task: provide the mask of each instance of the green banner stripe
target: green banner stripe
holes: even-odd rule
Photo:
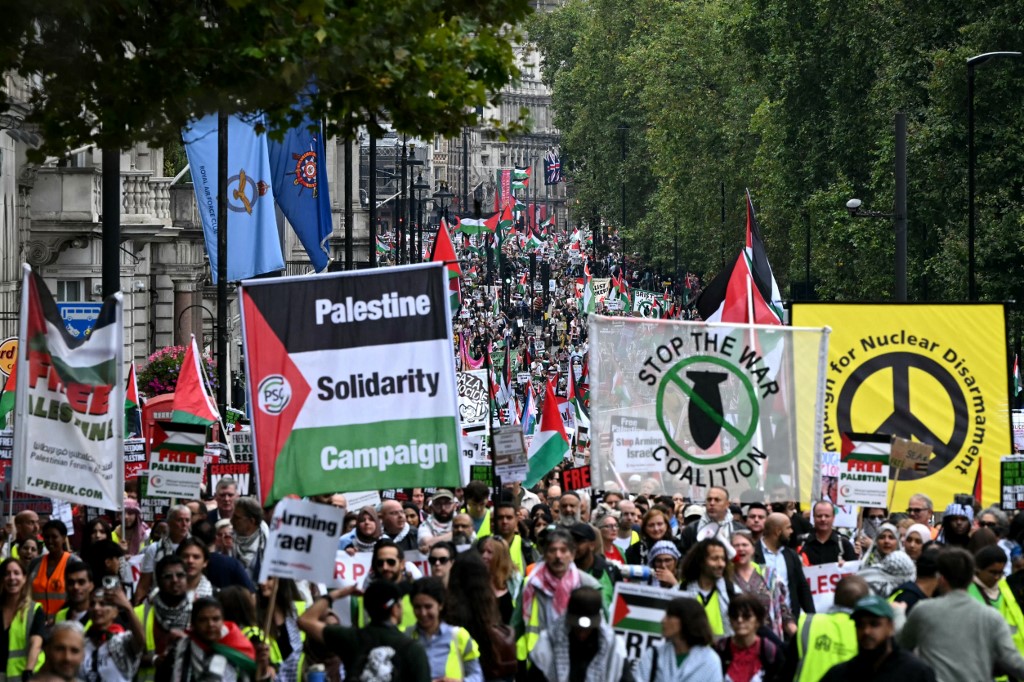
[[[661,623],[657,621],[651,621],[635,619],[626,617],[613,626],[616,629],[631,631],[635,631],[658,635],[662,634]]]
[[[291,433],[276,461],[271,496],[275,500],[289,494],[308,495],[393,488],[458,486],[460,478],[460,457],[456,416],[398,420],[352,425],[299,429]]]

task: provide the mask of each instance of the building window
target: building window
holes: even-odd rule
[[[78,302],[83,301],[82,290],[83,288],[81,280],[57,280],[57,285],[56,298],[58,302]]]

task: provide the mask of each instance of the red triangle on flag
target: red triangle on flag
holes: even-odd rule
[[[629,607],[623,596],[620,593],[617,597],[612,616],[612,625],[614,626],[626,618],[629,612]]]
[[[200,364],[201,359],[197,344],[193,335],[182,362],[172,404],[172,421],[197,424],[212,424],[219,421],[219,415],[215,404],[207,391]]]

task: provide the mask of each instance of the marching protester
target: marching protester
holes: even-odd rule
[[[78,621],[65,621],[54,624],[50,632],[49,637],[43,647],[45,662],[39,671],[40,677],[51,675],[55,678],[64,682],[74,682],[80,679],[79,674],[85,655],[84,627]]]
[[[681,567],[682,590],[694,594],[704,608],[713,634],[717,637],[731,634],[728,616],[728,606],[736,591],[732,582],[732,570],[727,561],[726,545],[715,537],[710,537],[697,543],[686,556]]]
[[[883,523],[878,527],[874,542],[862,561],[858,574],[867,581],[877,595],[886,599],[900,584],[914,581],[915,571],[913,560],[900,549],[899,530],[891,523]]]
[[[763,624],[778,640],[784,638],[787,625],[795,625],[795,620],[792,615],[787,594],[784,586],[774,579],[769,583],[765,569],[754,561],[754,546],[750,531],[742,529],[735,532],[730,540],[736,553],[733,563],[733,581],[738,591],[752,596],[759,600],[765,612],[762,618]]]
[[[463,680],[470,682],[483,682],[479,648],[466,629],[446,623],[441,619],[445,604],[445,586],[439,577],[418,578],[411,587],[410,599],[417,623],[405,631],[412,639],[420,642],[426,652],[432,679]]]
[[[167,511],[167,535],[156,540],[146,547],[143,556],[141,567],[141,573],[133,600],[134,604],[140,604],[148,595],[154,584],[153,580],[156,564],[166,556],[173,555],[179,545],[190,533],[191,513],[185,505],[174,505]]]
[[[481,668],[485,679],[489,682],[507,682],[515,676],[519,667],[516,644],[516,633],[499,609],[499,603],[494,594],[491,577],[483,560],[476,552],[466,551],[457,557],[451,570],[446,603],[446,622],[465,628],[479,648]]]
[[[499,536],[492,535],[479,539],[476,545],[476,550],[487,566],[490,574],[490,580],[503,622],[507,624],[511,623],[523,587],[523,577],[519,572],[513,561],[505,541]],[[432,554],[439,547],[445,543],[439,543],[430,550]]]
[[[916,572],[916,577],[914,581],[905,583],[897,587],[889,597],[892,602],[905,604],[905,611],[908,616],[916,604],[923,600],[931,598],[936,595],[939,585],[937,557],[940,550],[939,546],[933,545],[922,551],[915,564]]]
[[[454,561],[458,553],[456,547],[450,542],[443,541],[434,544],[428,553],[427,562],[432,575],[441,579],[447,584],[449,575]]]
[[[799,618],[795,635],[789,639],[785,659],[786,668],[782,679],[791,679],[795,682],[811,682],[819,680],[835,665],[848,660],[857,654],[857,639],[856,628],[851,615],[858,602],[871,593],[871,589],[863,579],[856,575],[846,575],[836,583],[834,606],[825,613],[802,613]],[[818,644],[827,642],[827,647]]]
[[[767,613],[759,598],[749,594],[738,594],[729,602],[728,613],[732,635],[719,640],[715,647],[721,660],[723,673],[730,682],[750,682],[757,679],[766,682],[780,681],[784,660],[784,651],[771,639],[759,636],[759,631],[765,624]]]
[[[853,561],[857,559],[857,554],[852,544],[834,529],[835,509],[831,502],[825,501],[818,501],[812,507],[814,529],[812,533],[799,537],[797,552],[806,561],[807,565],[818,565],[843,561]]]
[[[215,508],[208,510],[207,519],[210,523],[215,524],[222,520],[226,520],[230,521],[233,517],[235,505],[238,498],[237,484],[234,478],[230,476],[224,476],[218,480],[214,492],[214,497],[216,504]]]
[[[339,541],[339,549],[344,550],[353,555],[359,552],[366,552],[373,551],[375,544],[382,536],[382,529],[377,512],[373,507],[368,506],[362,508],[357,512],[355,528],[342,536]]]
[[[259,580],[261,564],[269,534],[269,529],[263,518],[263,510],[256,498],[242,497],[236,501],[231,521],[235,534],[234,543],[236,556],[246,569],[253,581]]]
[[[404,553],[394,542],[388,539],[383,539],[378,541],[374,547],[369,572],[366,577],[366,585],[383,582],[395,585],[399,590],[403,604],[402,617],[398,624],[404,630],[413,625],[415,619],[409,598],[409,590],[414,579],[408,568]],[[358,596],[351,601],[352,611],[352,623],[362,627],[367,621],[367,614],[362,596]]]
[[[0,669],[5,670],[7,678],[16,678],[27,672],[35,671],[41,662],[40,656],[46,623],[46,615],[41,604],[34,602],[31,596],[31,587],[23,567],[18,559],[9,558],[0,563],[0,579],[2,583],[1,601],[4,628],[7,648],[0,647]]]
[[[418,549],[417,529],[409,524],[401,503],[394,500],[386,500],[381,503],[380,510],[380,519],[383,535],[387,536],[406,552]]]
[[[777,581],[788,595],[791,618],[799,618],[802,613],[814,613],[815,609],[811,593],[803,572],[802,563],[796,552],[788,547],[792,531],[791,519],[783,513],[774,512],[767,517],[761,541],[755,548],[755,561],[765,567],[769,580]],[[794,633],[791,626],[788,635]]]
[[[66,598],[65,585],[65,572],[71,553],[66,550],[68,529],[62,521],[52,518],[42,526],[43,542],[47,553],[36,559],[28,570],[33,600],[41,605],[48,619],[52,619],[63,604]]]
[[[705,496],[705,507],[704,514],[697,521],[687,524],[680,533],[680,549],[684,553],[700,541],[708,537],[715,537],[727,544],[734,529],[734,522],[729,509],[729,493],[725,488],[714,486],[709,488]]]
[[[138,671],[144,646],[145,630],[126,595],[119,588],[111,590],[103,589],[95,591],[90,597],[90,614],[91,624],[86,630],[85,650],[82,666],[82,675],[86,682],[131,682]],[[115,622],[121,615],[130,627],[126,630]]]
[[[190,623],[193,602],[188,597],[187,574],[183,560],[174,553],[160,559],[154,570],[157,580],[157,590],[145,599],[144,603],[135,607],[135,612],[143,626],[145,647],[138,676],[140,682],[152,682],[155,678],[157,669],[167,656],[169,651],[184,635]]]
[[[67,564],[65,571],[65,578],[67,597],[65,603],[55,616],[55,623],[70,621],[77,622],[87,629],[91,622],[89,615],[90,598],[95,588],[92,571],[85,563],[74,561]]]
[[[214,679],[219,679],[225,682],[243,682],[255,679],[257,667],[253,645],[235,623],[224,620],[222,607],[216,599],[205,597],[195,601],[190,614],[190,626],[187,636],[177,640],[161,664],[156,678],[157,682],[185,682]]]
[[[670,517],[663,509],[656,508],[650,510],[643,515],[640,533],[640,541],[628,547],[625,554],[627,564],[634,565],[641,565],[646,564],[649,551],[655,544],[662,540],[679,544],[670,536]]]
[[[576,544],[574,562],[577,568],[589,574],[599,582],[603,593],[605,609],[611,603],[615,583],[619,582],[622,578],[618,568],[608,562],[603,555],[596,551],[598,537],[594,527],[587,523],[581,522],[573,525],[569,530]]]
[[[500,501],[495,504],[491,513],[494,525],[493,535],[500,537],[506,544],[512,561],[519,575],[524,576],[526,572],[526,568],[536,562],[537,556],[533,543],[519,533],[518,523],[515,505],[510,502]]]
[[[704,608],[695,600],[680,596],[667,604],[661,625],[664,642],[647,649],[641,657],[634,672],[635,679],[639,681],[649,680],[655,682],[722,682],[723,677],[721,661],[714,649],[714,636]]]
[[[426,552],[436,542],[445,540],[449,541],[453,540],[452,523],[455,507],[454,495],[450,490],[441,489],[436,491],[431,498],[429,507],[431,511],[418,528],[418,540],[420,552]]]

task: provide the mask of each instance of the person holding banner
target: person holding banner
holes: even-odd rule
[[[281,682],[295,682],[301,678],[301,670],[305,633],[300,631],[297,620],[305,612],[307,605],[293,579],[272,577],[266,582],[260,583],[257,598],[257,611],[260,623],[269,623],[270,627],[266,634],[272,639],[280,653],[282,661],[279,665],[277,679]]]
[[[695,599],[680,597],[668,603],[662,622],[662,633],[666,641],[648,648],[641,657],[634,670],[634,678],[639,682],[722,682],[723,677],[721,661],[713,646],[714,636],[704,608]]]

